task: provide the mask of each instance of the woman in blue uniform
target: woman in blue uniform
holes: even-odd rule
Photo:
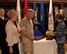
[[[54,29],[56,30],[55,33],[56,40],[58,48],[58,54],[65,54],[64,51],[64,43],[66,39],[66,33],[65,35],[66,29],[66,27],[64,21],[62,20],[63,16],[62,15],[58,13],[56,16],[56,19],[58,23],[57,27]]]

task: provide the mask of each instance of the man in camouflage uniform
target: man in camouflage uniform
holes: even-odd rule
[[[30,9],[28,9],[28,11],[25,17],[21,20],[20,24],[21,32],[20,31],[21,35],[21,40],[23,48],[24,54],[33,54],[33,45],[34,35],[33,26],[32,19],[34,16],[34,10]]]
[[[66,33],[66,27],[64,21],[61,19],[63,18],[61,14],[57,14],[56,17],[56,21],[57,19],[58,24],[56,28],[55,34],[56,40],[58,47],[58,54],[65,54],[64,51],[64,41],[66,40],[66,36],[65,31]]]

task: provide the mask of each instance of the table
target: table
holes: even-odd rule
[[[54,39],[52,40],[46,40],[46,38],[36,41],[35,40],[33,41],[34,47],[34,54],[57,54],[57,45],[55,40]]]

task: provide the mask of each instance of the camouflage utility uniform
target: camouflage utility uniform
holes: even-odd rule
[[[29,39],[22,34],[21,36],[21,40],[23,47],[24,54],[33,54],[33,41]],[[20,23],[20,25],[21,29],[26,31],[26,32],[30,34],[31,37],[33,34],[33,25],[32,20],[29,20],[25,18],[23,18]]]
[[[64,42],[66,39],[66,34],[64,32],[66,31],[66,27],[64,21],[60,21],[62,22],[59,22],[56,28],[55,34],[56,40],[58,47],[58,54],[64,54]]]

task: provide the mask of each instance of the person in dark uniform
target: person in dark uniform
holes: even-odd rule
[[[66,28],[66,33],[67,31],[67,17],[64,16],[64,10],[62,9],[60,9],[59,12],[62,16],[63,14],[63,21],[65,22]],[[67,39],[67,33],[66,35],[66,41]]]
[[[9,47],[7,46],[6,37],[5,26],[7,21],[4,16],[5,12],[4,9],[0,8],[0,47],[2,51],[2,54],[9,54]]]
[[[64,49],[64,45],[66,38],[66,33],[65,35],[66,30],[66,26],[63,20],[63,14],[62,16],[59,12],[56,16],[56,19],[58,23],[57,28],[56,26],[54,34],[52,32],[52,36],[53,35],[55,35],[58,48],[58,54],[65,54]]]

